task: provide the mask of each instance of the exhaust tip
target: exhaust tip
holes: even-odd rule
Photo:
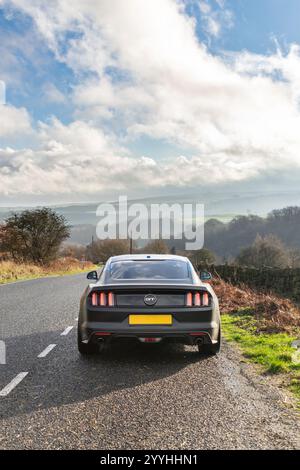
[[[204,338],[198,338],[196,341],[196,343],[198,346],[202,346],[204,343]]]

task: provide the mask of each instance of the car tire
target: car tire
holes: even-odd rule
[[[82,340],[81,333],[79,327],[78,328],[77,332],[78,332],[77,336],[78,340],[78,350],[80,354],[84,356],[94,354],[100,351],[97,349],[97,345],[90,343],[83,343]]]
[[[220,330],[219,328],[218,339],[217,343],[214,344],[210,344],[198,345],[198,349],[199,353],[210,356],[213,356],[219,353],[221,348],[221,328]]]

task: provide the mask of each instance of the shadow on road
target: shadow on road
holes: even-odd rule
[[[10,360],[6,367],[6,375],[14,376],[8,373],[13,365],[14,373],[22,371],[29,371],[28,375],[20,385],[7,397],[0,400],[0,414],[3,419],[18,415],[68,404],[80,403],[93,398],[99,398],[112,392],[125,389],[152,382],[171,376],[193,363],[209,359],[200,355],[195,347],[187,347],[173,343],[144,344],[130,340],[122,340],[113,342],[101,355],[95,355],[84,357],[80,356],[77,350],[75,329],[67,338],[60,337],[58,332],[50,332],[29,336],[10,338],[9,351],[13,345],[14,353],[10,354]],[[50,343],[57,343],[57,347],[45,359],[38,359],[35,354],[27,352],[37,343],[45,347]],[[23,349],[24,355],[19,357]]]

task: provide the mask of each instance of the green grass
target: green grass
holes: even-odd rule
[[[300,401],[300,354],[290,345],[298,337],[283,333],[257,333],[257,320],[247,313],[242,311],[236,314],[226,315],[222,315],[222,327],[224,336],[227,341],[237,343],[244,357],[255,364],[259,364],[263,373],[268,374],[285,374],[289,388],[296,396]]]

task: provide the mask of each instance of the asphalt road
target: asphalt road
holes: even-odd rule
[[[101,356],[83,358],[77,353],[76,338],[76,321],[80,296],[87,282],[84,275],[59,278],[43,279],[0,286],[0,340],[6,340],[7,364],[0,366],[0,449],[243,449],[300,449],[300,425],[295,413],[283,404],[283,395],[265,379],[256,377],[249,366],[241,362],[238,355],[226,344],[218,358],[201,358],[194,348],[171,345],[149,345],[126,342],[114,345]]]

